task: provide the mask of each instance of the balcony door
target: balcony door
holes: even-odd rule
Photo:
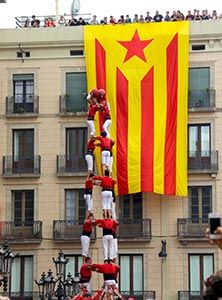
[[[14,113],[30,113],[34,111],[34,75],[32,74],[14,74],[13,77],[13,86],[14,106]]]
[[[33,173],[34,167],[34,130],[32,129],[24,129],[20,130],[13,130],[13,172],[16,173]]]
[[[210,128],[210,124],[205,124],[201,125],[197,124],[189,125],[189,158],[188,156],[189,169],[210,169],[211,163],[211,143]]]
[[[87,135],[87,129],[85,128],[67,128],[66,131],[66,172],[82,172],[86,170],[86,168],[84,156],[86,151]]]
[[[123,254],[119,255],[120,273],[120,291],[124,293],[122,294],[129,297],[130,295],[132,296],[136,292],[135,296],[138,296],[135,298],[143,298],[142,295],[144,287],[143,286],[143,279],[144,281],[143,274],[144,274],[143,269],[143,255],[129,254],[131,255],[121,255]]]
[[[19,256],[21,257],[16,257],[13,262],[12,269],[12,273],[10,283],[10,299],[15,300],[32,300],[33,298],[33,285],[34,281],[33,274],[33,256]]]
[[[189,284],[190,300],[197,300],[202,299],[202,295],[204,290],[204,282],[214,271],[214,264],[213,259],[214,259],[212,254],[190,254],[189,257]]]

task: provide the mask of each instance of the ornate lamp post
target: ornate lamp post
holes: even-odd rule
[[[7,242],[5,242],[0,249],[0,274],[2,278],[0,280],[0,287],[2,284],[3,288],[3,292],[7,292],[8,282],[8,280],[11,274],[12,268],[12,266],[14,258],[18,256],[18,254],[14,254],[9,248],[9,246]]]
[[[34,280],[36,281],[35,282],[38,286],[39,296],[41,300],[50,299],[48,300],[52,299],[53,295],[54,295],[60,300],[65,299],[66,296],[72,296],[76,294],[76,286],[79,280],[76,276],[73,280],[71,273],[68,273],[66,280],[65,278],[66,270],[66,264],[68,263],[69,259],[65,258],[64,253],[60,251],[57,258],[53,258],[53,261],[55,265],[56,269],[57,278],[54,279],[53,275],[51,270],[49,270],[47,275],[43,272],[39,281]]]

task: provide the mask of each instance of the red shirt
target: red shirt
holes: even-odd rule
[[[87,150],[91,150],[93,152],[95,149],[95,144],[93,140],[91,139],[90,139],[87,144]]]
[[[90,232],[91,234],[92,230],[92,224],[90,220],[86,220],[85,222],[84,220],[83,227],[83,232]]]
[[[92,271],[88,264],[84,263],[81,267],[80,270],[80,274],[81,278],[87,279],[92,277]]]
[[[112,219],[99,219],[95,221],[95,224],[104,229],[112,229],[113,231],[114,226],[116,227],[118,226],[118,222]]]
[[[93,184],[92,180],[86,179],[85,184],[85,189],[93,189]],[[93,176],[93,178],[94,178],[94,177]]]
[[[94,264],[92,265],[92,269],[94,269],[98,271],[99,273],[108,274],[115,274],[116,277],[118,273],[120,269],[121,268],[117,265],[113,264],[108,264],[108,263],[106,264]]]
[[[111,190],[113,189],[115,184],[116,184],[116,180],[112,179],[111,177],[105,176],[101,177],[103,176],[93,176],[93,179],[97,180],[101,180],[100,186],[105,189],[105,188],[109,188],[107,189]]]
[[[106,137],[104,137],[98,136],[100,137],[96,137],[95,139],[100,141],[100,148],[101,146],[103,152],[103,150],[107,150],[111,151],[113,146],[116,143],[113,140]]]

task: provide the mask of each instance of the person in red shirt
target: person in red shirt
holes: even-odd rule
[[[80,287],[84,294],[85,293],[91,293],[90,281],[92,276],[92,259],[90,257],[86,257],[85,259],[85,263],[83,263],[80,269],[80,282],[79,280]]]
[[[105,131],[101,133],[101,136],[99,136],[95,137],[95,139],[100,141],[99,147],[100,145],[101,149],[101,159],[102,163],[103,173],[104,175],[105,170],[110,170],[110,160],[112,148],[114,146],[115,142],[115,141],[107,137],[107,135]]]
[[[82,252],[83,261],[84,263],[87,256],[88,258],[89,252],[90,243],[90,239],[92,232],[93,226],[95,225],[95,221],[93,220],[93,216],[91,213],[85,220],[83,224],[82,233],[80,238],[81,242]]]
[[[98,111],[99,107],[97,100],[98,96],[98,89],[93,89],[90,93],[88,97],[87,96],[88,103],[89,101],[89,106],[87,120],[87,125],[90,132],[90,136],[93,137],[95,134],[94,118],[97,111]]]
[[[109,177],[109,171],[107,170],[105,170],[105,176],[93,176],[92,178],[94,182],[96,185],[95,180],[100,182],[99,183],[99,184],[102,188],[102,202],[103,216],[104,218],[108,218],[111,217],[112,201],[112,192],[113,188],[116,183],[116,180],[112,179],[114,178]]]
[[[104,89],[100,89],[98,92],[98,98],[97,98],[99,105],[99,110],[100,110],[102,114],[103,124],[103,130],[107,133],[107,137],[110,137],[110,133],[111,119],[110,107],[109,102],[108,102],[106,97],[106,93]]]
[[[104,259],[105,261],[109,259],[113,259],[114,254],[113,243],[113,228],[115,228],[118,226],[118,222],[112,219],[99,219],[95,221],[95,225],[97,225],[103,229],[103,234],[102,243]]]
[[[90,173],[88,177],[86,178],[85,185],[84,195],[84,199],[86,202],[86,216],[90,216],[88,215],[93,212],[93,200],[92,196],[93,192],[93,181],[94,173]]]
[[[93,168],[94,152],[96,146],[95,143],[95,139],[96,138],[92,137],[88,140],[87,145],[87,152],[85,156],[85,158],[87,165],[87,170],[88,174],[92,173],[93,172]]]
[[[113,264],[111,259],[109,259],[103,264],[92,264],[92,270],[103,274],[105,289],[108,299],[111,299],[111,296],[114,294],[120,298],[121,299],[123,299],[116,286],[116,280],[121,267],[117,266],[119,265]]]

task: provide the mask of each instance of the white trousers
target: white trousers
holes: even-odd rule
[[[114,156],[110,156],[109,170],[110,173],[112,173],[113,157]]]
[[[111,119],[107,119],[104,123],[103,126],[103,128],[106,133],[108,138],[110,137],[110,133]]]
[[[85,158],[87,164],[87,168],[89,172],[92,172],[93,170],[93,155],[87,154],[86,153]]]
[[[107,166],[109,170],[110,166],[110,151],[106,150],[104,150],[101,152],[101,156],[102,164]]]
[[[89,254],[90,238],[88,236],[82,235],[81,236],[80,240],[81,239],[82,255],[83,256],[88,257],[89,255]]]
[[[103,250],[104,260],[107,260],[109,257],[109,259],[113,259],[113,235],[105,235],[104,237],[103,235],[102,242]]]
[[[94,121],[92,120],[87,120],[86,123],[87,121],[87,125],[90,132],[90,135],[93,136],[95,135],[95,128]]]
[[[112,208],[112,191],[102,191],[102,209],[111,210]]]
[[[92,194],[84,194],[84,198],[86,202],[86,209],[91,212],[93,211],[93,203]]]
[[[112,210],[112,217],[115,221],[116,219],[116,215],[115,202],[114,203],[112,198],[112,204],[111,202]]]
[[[117,238],[113,238],[113,257],[114,259],[117,258],[118,254],[118,245]]]

